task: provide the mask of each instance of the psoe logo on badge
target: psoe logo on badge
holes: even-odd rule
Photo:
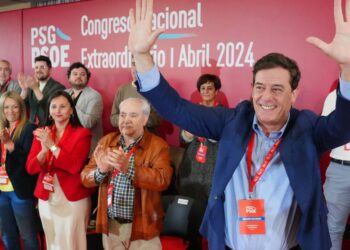
[[[255,214],[256,212],[256,207],[252,206],[247,206],[246,209],[246,213],[251,214]]]
[[[40,55],[46,55],[51,59],[53,68],[58,66],[65,67],[69,67],[68,54],[69,48],[70,50],[70,45],[66,43],[72,40],[70,36],[64,33],[60,28],[53,25],[45,25],[47,26],[33,27],[31,29],[31,34],[30,32],[31,40],[31,45],[32,65],[34,68],[34,58]]]

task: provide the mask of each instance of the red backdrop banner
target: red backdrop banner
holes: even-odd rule
[[[300,85],[301,93],[296,104],[297,108],[307,108],[319,113],[330,85],[338,75],[337,65],[318,50],[305,42],[306,36],[315,35],[329,42],[334,33],[333,10],[333,2],[326,0],[295,1],[279,0],[240,0],[200,1],[186,0],[172,1],[155,1],[154,26],[167,28],[167,32],[162,35],[152,51],[154,57],[161,71],[185,99],[199,100],[195,85],[198,77],[203,73],[213,73],[219,75],[222,81],[221,101],[232,107],[241,100],[249,98],[251,89],[253,63],[262,56],[270,52],[281,52],[296,60],[300,67],[302,74]],[[67,68],[72,62],[81,61],[92,71],[90,85],[101,93],[104,99],[104,127],[106,133],[112,129],[109,122],[111,106],[117,87],[131,80],[130,71],[130,55],[127,50],[128,28],[128,9],[134,6],[134,1],[109,1],[98,0],[23,10],[23,20],[20,12],[0,13],[2,42],[0,50],[1,55],[11,60],[17,70],[21,69],[21,58],[23,58],[23,68],[26,73],[33,73],[33,58],[39,54],[46,54],[53,60],[53,77],[68,86],[66,74]],[[171,126],[163,126],[163,132],[167,140],[172,144],[178,144],[178,129]]]

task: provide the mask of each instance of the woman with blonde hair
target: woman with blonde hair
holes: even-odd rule
[[[26,108],[24,102],[18,93],[10,91],[3,94],[0,99],[0,136],[1,146],[0,151],[1,155],[0,178],[0,217],[2,228],[2,239],[6,249],[16,250],[21,249],[20,240],[20,236],[23,240],[25,249],[39,249],[39,243],[37,238],[36,219],[36,214],[35,210],[36,200],[33,195],[37,176],[31,176],[26,172],[25,165],[32,144],[33,136],[33,131],[37,126],[28,122],[26,115]]]

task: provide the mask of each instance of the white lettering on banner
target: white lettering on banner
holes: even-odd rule
[[[153,29],[164,28],[168,30],[177,29],[191,29],[200,27],[203,27],[202,18],[202,9],[201,4],[202,3],[198,2],[196,8],[191,9],[187,10],[172,10],[168,7],[166,7],[164,12],[154,13],[152,21]],[[130,32],[130,21],[128,16],[114,17],[108,17],[91,19],[86,15],[81,16],[81,36],[98,36],[105,40],[112,34],[120,34]]]
[[[98,35],[104,40],[106,40],[110,34],[114,33],[115,34],[129,32],[129,26],[130,28],[129,22],[129,18],[125,16],[118,18],[119,17],[114,17],[98,19],[89,19],[88,16],[84,15],[81,19],[81,32],[82,36],[91,36]]]
[[[152,22],[154,29],[159,28],[164,28],[168,30],[171,29],[179,29],[194,28],[203,27],[201,11],[201,4],[199,1],[197,4],[197,8],[195,9],[186,10],[170,11],[169,7],[165,7],[165,12],[154,13]]]
[[[251,68],[254,64],[254,54],[252,50],[253,46],[253,42],[250,42],[248,48],[246,49],[245,43],[241,42],[234,43],[232,42],[226,42],[228,43],[219,42],[217,45],[217,49],[219,53],[218,59],[217,62],[217,67],[244,67],[244,64],[248,64]]]
[[[159,49],[157,45],[153,46],[151,53],[157,66],[161,68],[168,66],[172,68],[214,67],[218,67],[223,68],[228,67],[232,68],[233,67],[242,68],[246,66],[252,67],[254,63],[254,56],[253,47],[254,43],[252,41],[247,44],[240,41],[238,42],[219,42],[213,46],[209,43],[202,43],[199,47],[189,43],[179,45],[179,47],[168,47],[164,49]],[[96,49],[89,50],[88,48],[81,48],[81,62],[85,64],[89,68],[102,69],[131,68],[130,58],[132,56],[125,45],[122,51],[100,51]],[[217,51],[212,51],[215,46]],[[214,61],[215,65],[212,64]]]
[[[210,60],[209,62],[210,56],[210,47],[209,43],[205,43],[207,44],[202,44],[201,49],[196,49],[198,50],[192,49],[192,44],[184,44],[181,46],[178,64],[178,67],[211,67]]]
[[[45,55],[49,57],[52,63],[52,66],[55,67],[59,66],[62,67],[69,67],[69,62],[67,61],[68,57],[68,52],[71,46],[67,45],[63,45],[59,46],[54,45],[50,47],[46,46],[40,47],[32,47],[32,65],[34,68],[34,58],[40,55]]]
[[[47,25],[49,26],[31,27],[31,55],[32,67],[34,67],[34,58],[40,55],[46,55],[51,59],[53,68],[58,66],[63,67],[67,67],[70,65],[68,61],[68,51],[70,50],[70,46],[68,44],[56,45],[57,41],[57,36],[56,38],[57,32],[55,25]]]
[[[32,28],[31,31],[31,45],[34,46],[36,41],[41,45],[43,45],[47,43],[50,44],[55,44],[56,42],[55,26],[51,26],[42,26],[38,28]]]
[[[126,45],[123,50],[124,51],[101,52],[94,49],[90,51],[86,48],[81,48],[81,62],[89,68],[101,69],[126,68],[131,68],[131,54],[128,49]],[[155,44],[151,52],[156,64],[160,67],[164,67],[166,64],[166,54],[164,50],[157,50],[157,46]]]

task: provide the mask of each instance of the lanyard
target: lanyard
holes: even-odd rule
[[[280,138],[274,143],[265,157],[265,158],[259,169],[254,177],[252,177],[252,159],[253,149],[255,137],[255,133],[253,132],[250,139],[248,147],[247,156],[247,168],[248,172],[249,190],[249,194],[253,193],[254,188],[257,182],[258,182],[265,171],[268,165],[272,159],[278,147],[281,142],[282,138]]]
[[[1,143],[1,166],[4,166],[6,161],[6,157],[7,151],[6,153],[5,144],[3,143]]]
[[[49,150],[46,155],[46,162],[48,163],[47,165],[47,169],[50,174],[53,174],[49,172],[51,171],[53,165],[54,157],[53,153]],[[56,139],[56,132],[57,130],[55,125],[52,126],[51,134],[51,138],[54,142]],[[61,138],[60,140],[60,142],[63,137],[65,131],[64,130]],[[59,145],[59,141],[58,144],[56,145]]]
[[[5,147],[5,144],[3,143],[1,143],[1,166],[4,166],[6,161],[6,157],[7,151]],[[16,129],[17,126],[19,122],[17,121],[15,124],[14,128],[10,131],[10,138],[12,138],[13,134]]]
[[[9,84],[11,80],[11,76],[6,83],[5,83],[1,86],[0,87],[0,91],[1,93],[5,93],[7,91]]]
[[[127,154],[126,157],[129,159],[131,156],[135,151],[138,145],[139,144],[137,144],[133,146]],[[120,171],[118,168],[116,168],[113,173],[112,176],[112,181]]]

